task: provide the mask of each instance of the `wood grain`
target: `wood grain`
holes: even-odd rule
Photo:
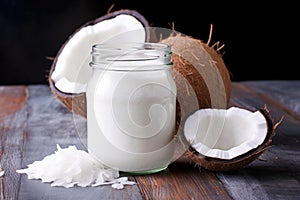
[[[19,183],[20,177],[15,171],[17,169],[21,167],[22,154],[22,150],[24,137],[24,129],[26,125],[27,115],[26,105],[27,99],[27,88],[24,86],[9,86],[4,87],[0,87],[0,135],[1,139],[0,148],[0,156],[1,164],[4,170],[5,174],[4,176],[0,178],[0,199],[17,199],[20,182]]]
[[[197,167],[192,163],[188,162],[186,158],[180,158],[175,162],[170,165],[167,170],[155,174],[139,176],[135,177],[137,181],[145,200],[180,200],[191,199],[221,200],[232,199],[221,183],[212,172],[204,171]]]
[[[293,80],[289,81],[285,81],[275,80],[273,81],[251,81],[243,82],[244,84],[248,86],[263,97],[263,98],[272,99],[275,104],[280,105],[281,105],[279,109],[284,110],[294,116],[295,118],[300,119],[300,85],[300,81]]]

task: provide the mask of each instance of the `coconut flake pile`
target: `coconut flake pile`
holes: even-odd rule
[[[51,183],[51,186],[62,186],[66,188],[72,187],[76,185],[83,187],[91,186],[94,187],[102,185],[107,185],[111,184],[113,188],[118,189],[123,189],[125,185],[132,185],[137,184],[133,181],[129,181],[127,177],[119,177],[119,170],[110,168],[105,168],[102,164],[95,160],[91,155],[86,152],[82,150],[78,150],[75,146],[70,146],[67,148],[61,148],[57,143],[57,151],[53,154],[46,156],[42,160],[33,162],[26,167],[28,168],[16,170],[17,173],[23,174],[27,174],[28,179],[39,179],[43,182],[47,183]]]

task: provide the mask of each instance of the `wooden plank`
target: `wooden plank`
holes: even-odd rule
[[[62,105],[51,93],[48,86],[44,85],[29,86],[29,96],[28,105],[29,115],[26,129],[27,135],[27,139],[24,144],[24,156],[22,164],[23,168],[34,161],[43,159],[47,155],[52,154],[56,149],[56,144],[58,144],[62,147],[66,147],[70,145],[76,145],[78,149],[82,149],[85,150],[85,146],[81,141],[76,128],[77,124],[74,121],[73,114]],[[19,195],[19,199],[65,199],[76,200],[87,199],[91,200],[96,199],[143,199],[137,185],[125,187],[123,190],[114,190],[110,185],[95,187],[88,187],[84,188],[80,187],[67,188],[57,187],[52,187],[47,183],[43,183],[39,180],[31,180],[27,179],[26,175],[22,175]]]
[[[22,149],[24,137],[24,128],[26,124],[27,116],[27,109],[26,105],[27,99],[27,88],[23,86],[7,86],[5,87],[0,87],[0,136],[1,140],[0,147],[0,158],[1,164],[5,172],[4,176],[0,178],[0,199],[17,199],[18,194],[19,186],[20,175],[15,172],[15,170],[21,167],[21,163]]]
[[[124,191],[113,190],[110,186],[91,188],[82,188],[78,187],[70,188],[50,187],[50,185],[36,180],[28,180],[25,175],[21,177],[21,184],[20,189],[18,181],[20,177],[15,170],[56,151],[56,143],[64,147],[74,144],[81,149],[86,149],[78,137],[78,133],[73,120],[73,115],[58,102],[51,94],[47,86],[38,85],[29,87],[29,101],[26,105],[27,96],[26,87],[18,87],[12,86],[12,91],[7,91],[8,87],[0,87],[0,110],[1,162],[6,172],[5,176],[1,178],[1,199],[109,199],[177,199],[210,199],[265,199],[300,199],[300,157],[299,132],[300,128],[298,116],[298,108],[299,104],[297,100],[300,89],[294,81],[290,86],[286,83],[281,89],[273,89],[280,87],[279,83],[272,88],[270,83],[254,82],[248,83],[233,83],[231,104],[252,109],[260,108],[267,105],[276,122],[284,115],[284,120],[277,130],[273,142],[273,146],[262,154],[261,160],[256,160],[244,169],[239,171],[227,173],[216,173],[217,179],[212,172],[202,171],[185,161],[179,160],[172,164],[167,171],[151,175],[136,176],[139,185],[127,187]],[[21,146],[24,141],[24,151]],[[21,165],[22,151],[24,152]],[[291,91],[285,94],[284,90]],[[224,191],[224,186],[229,192]],[[18,187],[20,191],[18,197]],[[143,194],[139,190],[139,186]]]
[[[299,106],[300,98],[300,80],[285,81],[283,80],[275,80],[271,81],[246,81],[242,83],[246,85],[258,93],[263,94],[265,98],[272,99],[276,100],[282,107],[282,110],[284,110],[299,119],[300,119],[300,104]]]
[[[275,122],[279,120],[282,116],[285,116],[283,121],[278,128],[275,136],[273,139],[273,146],[266,150],[262,155],[260,160],[258,159],[240,171],[228,173],[217,173],[218,178],[222,181],[229,192],[234,199],[300,199],[300,151],[299,138],[300,122],[297,115],[294,114],[294,111],[288,109],[286,105],[272,98],[282,91],[280,90],[276,92],[274,89],[271,98],[268,93],[264,94],[262,89],[259,93],[251,88],[247,84],[239,83],[233,83],[232,92],[231,105],[233,105],[255,110],[266,105],[274,119]],[[289,87],[298,94],[300,92],[300,88],[295,86],[293,83]],[[293,98],[293,95],[289,96],[288,92],[286,99]],[[262,85],[258,86],[263,88],[264,84],[259,82]],[[293,108],[295,105],[291,105]]]
[[[184,156],[170,165],[167,170],[154,174],[149,175],[137,176],[136,177],[137,182],[140,187],[145,200],[151,200],[153,199],[158,200],[193,199],[217,200],[219,199],[221,200],[232,199],[224,188],[222,184],[216,177],[213,173],[206,171],[202,171],[192,163],[188,161]]]

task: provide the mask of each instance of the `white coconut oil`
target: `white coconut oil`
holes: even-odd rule
[[[173,140],[175,132],[176,94],[176,86],[171,73],[172,64],[170,60],[171,54],[170,48],[164,44],[150,43],[138,44],[118,44],[95,45],[93,46],[91,67],[93,68],[93,75],[88,84],[86,95],[87,99],[87,146],[90,153],[102,163],[109,167],[116,168],[122,171],[140,173],[149,173],[159,171],[166,168],[172,160],[174,155],[175,145]]]

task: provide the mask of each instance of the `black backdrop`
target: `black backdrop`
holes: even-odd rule
[[[121,0],[117,1],[89,0],[48,0],[42,1],[26,0],[0,0],[0,84],[36,84],[47,83],[46,78],[52,62],[45,57],[54,57],[61,45],[74,30],[86,22],[106,14],[109,7],[114,4],[113,10],[124,9],[130,9],[137,10],[148,20],[151,25],[156,27],[171,28],[170,24],[174,22],[175,30],[202,40],[207,41],[211,23],[213,27],[212,43],[218,41],[226,46],[222,50],[225,63],[230,72],[233,81],[253,80],[262,79],[299,79],[300,75],[296,72],[299,65],[297,61],[299,48],[296,30],[298,30],[299,21],[297,6],[281,2],[261,5],[261,3],[250,1],[235,1],[238,3],[228,3],[213,1],[191,1],[187,0],[177,1],[163,1]]]

